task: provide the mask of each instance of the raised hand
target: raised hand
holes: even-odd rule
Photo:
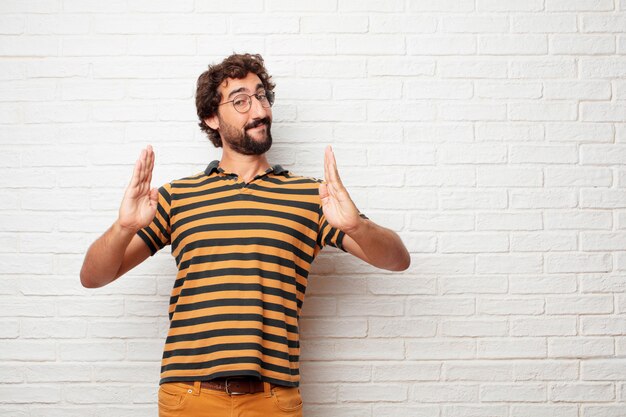
[[[348,234],[353,231],[358,227],[361,220],[358,209],[351,199],[339,176],[333,151],[329,144],[325,150],[324,167],[325,179],[325,183],[320,184],[319,193],[321,199],[323,212],[329,224],[334,227]]]
[[[143,149],[135,165],[132,178],[125,192],[119,211],[118,221],[121,226],[134,232],[150,224],[156,213],[158,192],[156,188],[150,188],[154,163],[154,153],[152,148],[149,144],[147,148]]]

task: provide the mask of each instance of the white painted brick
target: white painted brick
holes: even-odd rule
[[[328,320],[316,318],[310,320],[302,318],[299,322],[300,334],[303,339],[309,339],[314,340],[319,338],[346,337],[350,337],[361,338],[367,336],[368,331],[366,320],[345,320],[347,319],[336,320],[328,319]]]
[[[609,100],[611,97],[611,87],[609,83],[601,81],[591,82],[565,82],[549,81],[544,83],[544,97],[547,99],[565,99],[588,100]]]
[[[617,292],[619,293],[626,292],[626,277],[621,275],[590,274],[586,274],[580,278],[580,289],[582,293],[608,293]]]
[[[84,17],[78,14],[54,15],[33,15],[27,15],[25,33],[32,35],[80,35],[89,33],[90,21]]]
[[[410,228],[412,230],[439,230],[443,231],[450,230],[472,230],[474,223],[473,216],[466,214],[448,214],[432,213],[422,214],[416,213],[411,215]]]
[[[497,255],[480,254],[476,256],[476,272],[488,274],[511,273],[538,273],[542,271],[543,263],[542,255]]]
[[[226,17],[212,14],[203,14],[193,13],[195,14],[173,15],[166,15],[159,18],[158,23],[159,32],[166,34],[183,34],[187,35],[191,33],[196,34],[226,34],[228,30],[228,26]]]
[[[191,12],[194,8],[194,0],[185,0],[174,3],[164,0],[159,0],[155,1],[149,0],[129,0],[128,7],[131,12],[148,12],[152,13],[167,12]]]
[[[392,381],[435,381],[439,380],[441,372],[441,364],[434,362],[405,362],[398,364],[390,364],[388,363],[374,364],[372,376],[372,380],[381,382]]]
[[[583,208],[620,208],[625,207],[626,201],[622,193],[612,190],[581,189],[581,197],[580,206]]]
[[[475,164],[486,163],[502,163],[506,161],[506,154],[507,150],[505,146],[499,145],[474,144],[465,146],[456,144],[458,145],[441,145],[438,150],[441,160],[448,164],[454,164],[471,163]],[[457,111],[461,110],[457,107]]]
[[[344,80],[333,82],[333,97],[338,100],[347,99],[398,99],[401,97],[402,85],[399,81],[387,80],[382,81],[371,79],[365,80]]]
[[[306,375],[306,380],[312,382],[326,383],[329,382],[366,382],[370,380],[372,372],[371,370],[372,366],[367,364],[359,364],[343,363],[334,361],[333,363],[307,362],[301,363],[302,376]]]
[[[548,53],[548,44],[547,37],[543,35],[485,35],[479,36],[478,43],[478,50],[480,54],[489,55],[540,55]]]
[[[476,216],[476,226],[477,230],[539,230],[543,228],[542,223],[543,225],[541,214],[537,213],[528,213],[520,212],[514,213],[493,212],[489,213],[478,213]]]
[[[496,361],[482,361],[476,360],[471,362],[463,361],[450,362],[449,364],[445,364],[443,369],[444,379],[447,381],[510,381],[514,379],[514,368],[508,364],[505,365]]]
[[[584,32],[622,32],[626,26],[626,15],[622,14],[583,14],[581,17],[581,30]]]
[[[443,277],[439,279],[439,287],[442,294],[454,294],[477,293],[485,294],[496,293],[505,293],[507,290],[507,282],[505,276],[481,276],[477,277],[473,276],[462,276],[458,277]]]
[[[515,0],[477,0],[476,10],[480,12],[513,12],[536,11],[543,11],[543,0],[533,0],[521,3]]]
[[[437,20],[435,16],[431,16],[418,14],[399,15],[379,14],[374,14],[369,16],[369,32],[374,33],[434,33],[437,29]]]
[[[294,2],[287,0],[267,0],[265,6],[267,11],[274,12],[278,11],[281,12],[312,12],[335,11],[337,7],[337,0],[323,0],[313,3],[309,2],[305,3],[301,2]]]
[[[589,232],[585,233],[581,233],[581,249],[585,251],[614,250],[622,250],[626,245],[626,234],[622,233],[598,233]]]
[[[592,78],[621,78],[626,76],[626,60],[621,58],[609,57],[586,58],[580,58],[580,77],[585,79]]]
[[[58,342],[57,346],[58,356],[61,361],[75,361],[86,362],[93,361],[97,362],[106,361],[119,361],[125,358],[126,352],[126,347],[123,341],[97,341],[89,340],[85,341]]]
[[[368,120],[375,121],[386,121],[393,119],[400,121],[431,121],[436,119],[436,108],[434,104],[420,101],[412,101],[400,103],[394,100],[389,103],[381,101],[371,102],[367,103],[367,110]],[[353,106],[353,113],[361,108]]]
[[[339,385],[338,390],[338,400],[344,402],[344,401],[361,402],[377,402],[381,401],[396,402],[406,401],[408,397],[408,385],[390,384],[381,385],[375,384],[352,384],[350,385]]]
[[[368,321],[368,336],[378,338],[397,338],[430,337],[436,336],[437,324],[429,320],[400,320],[397,318],[390,319],[386,318],[370,318]]]
[[[385,360],[404,359],[405,355],[403,341],[384,339],[380,340],[372,339],[361,340],[355,339],[333,339],[335,340],[317,341],[309,340],[306,345],[302,347],[302,353],[301,358],[304,360],[318,360],[322,361],[335,360]]]
[[[524,358],[545,358],[547,350],[546,342],[545,338],[485,338],[477,340],[477,358],[497,359]]]
[[[414,271],[410,269],[408,270],[415,273],[418,270],[424,273],[441,274],[450,274],[448,273],[460,274],[469,273],[474,270],[474,261],[473,256],[463,255],[445,255],[447,256],[435,255],[431,256],[425,255],[417,256],[412,257],[412,262]]]
[[[452,15],[450,16],[443,16],[441,19],[441,32],[458,33],[504,33],[509,31],[509,18],[505,16],[483,15],[471,16],[473,15],[457,16]]]
[[[368,30],[368,17],[364,15],[363,16],[346,13],[347,14],[334,14],[322,15],[302,16],[298,25],[297,19],[294,24],[289,21],[284,23],[280,28],[282,33],[290,31],[296,32],[299,30],[303,33],[366,33]],[[262,27],[266,27],[266,19],[262,19]],[[270,26],[270,31],[274,32],[277,28]]]
[[[406,342],[406,356],[408,359],[419,360],[454,359],[467,359],[475,357],[476,343],[469,338],[449,338],[443,339],[431,338],[424,340],[413,339]]]
[[[469,253],[492,252],[504,252],[509,250],[509,242],[507,234],[483,233],[469,233],[465,232],[461,234],[441,234],[439,241],[439,251],[442,253]]]
[[[579,366],[578,361],[573,360],[567,361],[557,361],[553,360],[545,361],[527,360],[529,361],[516,361],[514,364],[515,380],[530,381],[536,381],[573,380],[579,377]]]
[[[370,293],[378,295],[414,294],[436,294],[436,282],[435,278],[422,276],[420,277],[398,277],[393,279],[391,283],[388,277],[373,277],[367,279],[367,288]]]
[[[546,139],[549,141],[562,142],[566,141],[605,142],[612,142],[615,135],[614,129],[612,125],[604,123],[583,123],[579,122],[571,123],[560,123],[546,123]]]
[[[522,186],[528,187],[541,186],[543,177],[542,172],[534,169],[508,168],[477,167],[476,174],[476,185],[480,187],[492,187],[507,186],[511,187]]]
[[[445,78],[475,78],[498,79],[507,77],[507,65],[506,61],[478,59],[468,60],[450,59],[450,60],[442,58],[441,60],[438,60],[437,71],[438,75]]]
[[[27,381],[30,383],[63,382],[89,382],[91,379],[92,370],[90,366],[86,366],[83,364],[78,365],[63,363],[40,363],[32,364],[24,365],[23,372]]]
[[[545,401],[546,397],[546,384],[518,384],[513,385],[501,384],[483,384],[480,388],[480,401],[486,401],[484,402],[495,401],[500,402],[504,401],[519,402],[534,402]]]
[[[480,81],[475,83],[476,87],[476,97],[481,98],[513,98],[522,99],[526,98],[531,99],[537,99],[542,97],[542,88],[541,84],[535,83],[502,82],[484,82]]]
[[[397,298],[382,297],[377,295],[375,305],[373,306],[371,297],[365,297],[361,298],[349,297],[351,298],[344,297],[341,304],[340,303],[336,309],[338,316],[355,316],[362,317],[365,312],[369,316],[389,316],[387,317],[402,315],[404,312],[404,305],[398,302]],[[308,300],[305,304],[306,306],[309,302]],[[316,315],[318,315],[316,310]]]
[[[407,44],[407,53],[410,55],[424,55],[428,56],[437,55],[472,55],[476,53],[477,49],[477,44],[476,37],[471,35],[416,35],[414,36],[407,36],[406,42]]]
[[[543,318],[517,319],[510,320],[510,335],[515,337],[526,336],[572,336],[577,334],[577,321],[575,317],[551,318],[547,320]]]
[[[56,346],[48,341],[36,341],[14,340],[2,340],[2,350],[0,350],[0,360],[5,361],[29,361],[33,362],[54,361],[56,358]],[[1,394],[0,398],[4,398]]]
[[[67,338],[83,338],[86,336],[87,322],[78,320],[62,320],[40,319],[22,319],[20,322],[20,328],[21,336],[28,339],[35,338],[39,339],[44,338],[49,339],[58,338],[62,339]]]
[[[244,53],[248,51],[252,51],[256,53],[264,54],[266,50],[266,42],[262,37],[254,36],[248,36],[210,35],[200,35],[196,36],[197,48],[196,54],[202,56],[204,55],[226,57],[233,53]],[[196,67],[193,75],[189,75],[188,78],[196,79],[200,73]],[[285,46],[295,48],[292,42],[289,43],[285,42]],[[281,51],[275,55],[281,55],[283,51]],[[210,62],[219,62],[215,59]],[[171,71],[166,66],[165,70]],[[289,54],[293,52],[285,52],[285,54]],[[311,53],[316,53],[317,49]],[[320,47],[324,47],[323,43]],[[206,68],[202,68],[204,71]]]
[[[472,186],[476,184],[476,178],[474,170],[467,168],[454,169],[452,168],[415,168],[407,169],[405,176],[407,185],[416,186]]]
[[[476,120],[506,120],[506,115],[507,111],[506,106],[502,105],[486,104],[443,104],[439,106],[439,115],[444,120],[465,120],[469,121]]]
[[[474,1],[470,0],[421,0],[419,1],[413,1],[409,2],[409,11],[414,12],[469,12],[474,10]]]
[[[551,404],[547,405],[531,404],[515,404],[511,406],[511,417],[578,417],[578,405],[569,405]]]
[[[536,78],[575,78],[577,75],[577,63],[575,59],[567,58],[549,58],[535,59],[537,58],[515,59],[511,60],[510,65],[510,77],[513,78],[531,79]]]
[[[396,35],[383,35],[369,35],[367,42],[364,42],[362,36],[352,35],[338,35],[336,42],[337,53],[344,55],[403,55],[406,49],[404,37]]]
[[[623,405],[612,406],[614,405],[586,405],[584,409],[584,417],[619,417],[623,412]]]
[[[1,338],[6,339],[17,339],[20,335],[20,325],[19,321],[15,320],[7,321],[9,320],[1,320],[0,322]]]
[[[585,121],[601,121],[626,122],[626,105],[607,103],[581,103],[581,118]]]
[[[456,416],[473,417],[489,416],[492,417],[505,417],[509,414],[506,406],[494,405],[480,405],[474,406],[456,405],[450,406],[444,405],[442,412],[443,412],[442,417],[452,417]]]
[[[495,315],[538,315],[544,313],[544,300],[537,298],[509,298],[505,299],[501,298],[479,298],[477,301],[477,312],[482,314]]]
[[[601,11],[607,11],[614,10],[614,2],[611,0],[546,0],[546,5],[545,7],[546,11],[592,11],[596,12]]]
[[[546,168],[545,181],[546,185],[551,187],[560,186],[602,186],[607,187],[611,185],[612,181],[612,173],[609,169],[578,168],[580,169],[562,167],[564,168]],[[586,159],[580,162],[589,163],[591,159]]]
[[[593,35],[551,35],[549,47],[551,53],[555,55],[576,55],[613,54],[616,49],[615,37],[611,36]]]
[[[589,229],[610,229],[611,227],[612,219],[610,213],[606,213],[594,211],[580,211],[578,212],[566,212],[546,213],[545,218],[545,223],[546,229],[580,229],[584,230]]]
[[[575,271],[582,272],[606,272],[610,270],[612,264],[610,255],[606,254],[600,254],[573,253],[569,254],[549,254],[545,256],[545,268],[547,273],[571,272]]]
[[[435,74],[435,61],[427,58],[397,57],[385,57],[383,58],[369,57],[367,61],[367,71],[368,75],[379,76],[408,76],[431,75]]]
[[[578,383],[564,384],[555,384],[548,388],[548,396],[551,401],[564,402],[601,402],[613,400],[615,397],[613,384],[605,383],[586,383]]]
[[[543,208],[572,208],[577,206],[578,202],[578,196],[574,191],[553,189],[548,191],[521,191],[515,190],[510,192],[511,207],[518,209]]]
[[[520,13],[511,17],[511,32],[516,33],[572,33],[577,31],[577,18],[576,14],[565,14],[551,13],[537,14],[539,13],[526,14]]]
[[[432,316],[450,316],[467,315],[472,314],[475,310],[475,300],[472,298],[448,297],[444,298],[422,297],[411,297],[407,299],[407,314],[411,316],[421,316],[425,315]]]
[[[489,321],[467,320],[443,321],[441,325],[441,333],[443,336],[460,337],[485,337],[506,336],[508,332],[508,325],[506,321],[497,321],[493,320]]]
[[[530,277],[524,276],[512,276],[509,280],[509,291],[513,294],[555,294],[572,293],[576,291],[576,277],[572,275],[551,275],[547,276]]]
[[[304,58],[297,61],[296,68],[298,77],[311,78],[309,77],[336,78],[352,78],[365,76],[366,72],[366,62],[363,58],[352,57],[345,59],[327,59],[323,57],[314,59]]]
[[[575,234],[571,233],[551,233],[543,232],[541,233],[524,233],[510,235],[510,243],[511,251],[520,252],[553,251],[577,250],[577,239]]]
[[[570,337],[551,337],[548,341],[548,353],[549,357],[566,358],[584,358],[603,357],[613,355],[615,350],[612,338]]]
[[[622,360],[593,359],[581,362],[581,379],[589,381],[622,381],[626,371],[626,363]]]
[[[23,404],[54,403],[60,402],[61,398],[61,387],[14,384],[3,384],[0,388],[0,402],[4,403]]]
[[[450,403],[461,402],[465,403],[470,402],[477,402],[479,394],[479,386],[471,384],[414,384],[411,390],[411,397],[416,401],[428,403]]]
[[[124,385],[120,386],[104,385],[105,384],[91,385],[73,384],[73,385],[65,387],[64,393],[64,397],[67,402],[75,404],[104,404],[127,403],[129,402],[129,387]]]
[[[473,93],[473,86],[471,82],[453,81],[408,81],[403,84],[403,96],[408,99],[468,99],[472,97]]]
[[[614,318],[610,316],[604,317],[581,317],[581,324],[582,334],[585,335],[601,336],[606,335],[626,335],[626,324],[618,318]]]
[[[542,103],[515,103],[509,104],[508,111],[510,119],[516,121],[565,121],[577,119],[577,108],[576,104],[556,102],[544,102]]]
[[[56,56],[59,50],[59,39],[55,37],[45,36],[3,36],[0,40],[0,50],[3,56],[20,56],[24,57],[39,56]]]
[[[404,1],[400,0],[392,0],[383,2],[376,0],[338,0],[338,11],[343,12],[400,12],[404,11]]]

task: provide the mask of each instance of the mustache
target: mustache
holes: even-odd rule
[[[245,130],[247,130],[252,129],[261,125],[265,125],[269,127],[271,123],[269,117],[265,117],[267,118],[260,119],[251,123],[250,124],[246,126]]]

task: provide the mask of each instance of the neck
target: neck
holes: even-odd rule
[[[225,172],[237,174],[240,179],[247,183],[251,181],[256,176],[266,171],[270,167],[265,154],[259,155],[244,155],[233,151],[226,146],[224,146],[221,160],[219,165]]]

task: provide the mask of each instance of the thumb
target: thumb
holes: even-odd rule
[[[152,188],[149,193],[149,197],[151,205],[152,203],[156,204],[158,200],[158,189],[156,188]]]
[[[323,200],[329,196],[327,186],[325,183],[321,183],[319,187],[319,195],[322,200]]]

